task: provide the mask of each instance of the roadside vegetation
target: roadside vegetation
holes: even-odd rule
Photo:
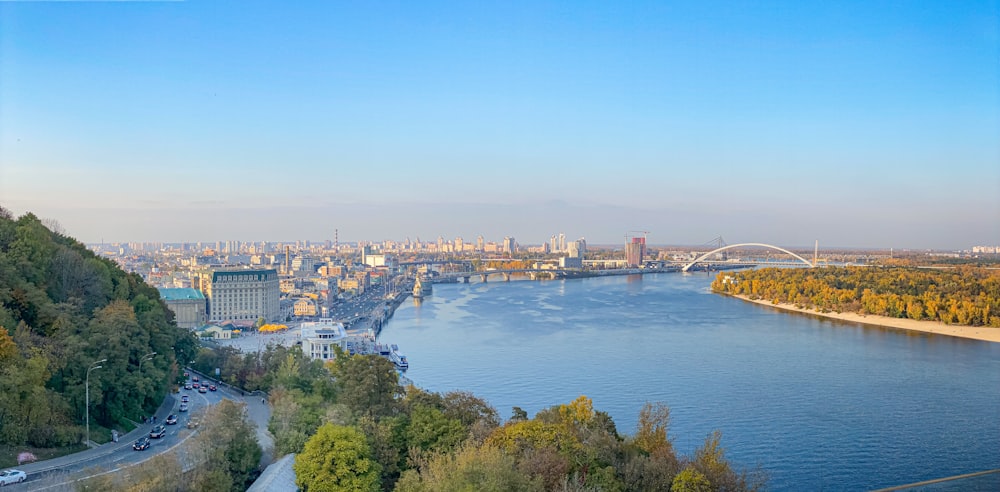
[[[91,429],[91,440],[102,442],[110,439],[110,428],[127,430],[161,404],[178,372],[177,360],[190,360],[199,342],[186,330],[178,329],[157,290],[145,284],[138,275],[126,273],[110,260],[99,258],[79,242],[48,227],[30,213],[16,219],[0,207],[0,445],[16,448],[61,448],[75,452],[84,438],[85,384],[88,368],[100,365],[89,377]]]
[[[295,466],[298,486],[307,491],[362,490],[436,491],[461,490],[561,491],[692,490],[760,490],[766,481],[761,470],[738,470],[726,460],[719,433],[710,434],[702,447],[689,457],[676,454],[669,435],[669,409],[663,404],[649,404],[640,412],[638,427],[632,435],[621,434],[608,414],[594,408],[591,400],[583,395],[575,401],[545,409],[533,417],[517,407],[506,422],[487,402],[468,392],[432,393],[413,386],[402,387],[392,363],[380,356],[339,354],[334,361],[325,365],[306,359],[300,350],[271,346],[258,357],[265,374],[252,376],[268,392],[272,413],[269,429],[275,437],[275,456],[297,452]],[[251,363],[256,359],[229,353],[226,358]]]
[[[851,312],[892,317],[934,321],[958,325],[1000,327],[1000,271],[967,265],[936,269],[905,266],[867,267],[828,267],[811,269],[789,268],[770,268],[720,273],[712,284],[713,291],[733,295],[743,295],[753,300],[763,299],[775,303],[785,303],[822,312]]]
[[[193,492],[197,491],[238,492],[246,490],[257,476],[262,451],[256,440],[255,425],[245,416],[243,404],[228,400],[223,400],[199,415],[200,425],[196,433],[185,446],[153,457],[142,463],[124,468],[123,472],[100,475],[77,483],[76,489],[82,491],[169,492]]]

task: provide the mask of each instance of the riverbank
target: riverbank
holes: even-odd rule
[[[902,318],[894,318],[882,316],[841,312],[843,313],[830,312],[824,313],[810,309],[799,308],[791,304],[775,304],[770,301],[761,299],[753,300],[744,295],[732,295],[735,297],[745,301],[788,311],[798,312],[833,319],[869,325],[944,335],[1000,343],[1000,328],[953,325],[932,321],[920,321]]]

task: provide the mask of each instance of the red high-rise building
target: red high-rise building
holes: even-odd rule
[[[632,237],[631,242],[627,242],[625,246],[626,252],[626,260],[629,267],[638,267],[642,265],[645,255],[645,244],[646,240],[645,237]]]

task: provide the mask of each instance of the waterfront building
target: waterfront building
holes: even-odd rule
[[[335,322],[332,318],[324,318],[316,322],[301,323],[301,333],[302,349],[305,355],[315,360],[328,361],[335,359],[334,345],[346,350],[347,337],[342,323]]]
[[[209,319],[213,321],[238,320],[256,320],[262,317],[268,321],[277,321],[280,315],[280,291],[278,273],[274,269],[258,270],[214,271],[206,293],[209,303]]]
[[[191,329],[204,325],[207,320],[207,305],[205,296],[198,290],[191,288],[159,288],[160,295],[174,315],[175,321],[178,327]]]
[[[642,265],[644,260],[646,241],[645,237],[632,237],[630,242],[626,243],[626,262],[629,267],[637,267]]]
[[[577,256],[568,256],[559,258],[559,267],[563,268],[582,269],[583,265],[583,259]]]

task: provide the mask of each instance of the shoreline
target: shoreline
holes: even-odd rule
[[[1000,328],[980,326],[949,325],[941,322],[933,321],[921,321],[904,318],[896,318],[874,315],[863,315],[855,313],[842,313],[830,312],[824,313],[810,309],[796,307],[790,304],[776,304],[764,299],[753,300],[744,295],[723,294],[748,302],[781,310],[806,314],[837,320],[861,324],[964,338],[990,342],[1000,343]]]

